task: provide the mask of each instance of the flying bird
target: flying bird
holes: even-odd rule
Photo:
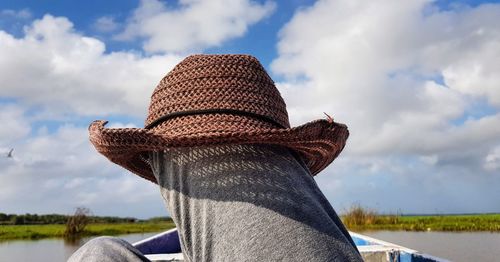
[[[7,155],[7,158],[12,158],[13,157],[13,153],[12,155],[14,149],[13,148],[11,149],[10,150]]]

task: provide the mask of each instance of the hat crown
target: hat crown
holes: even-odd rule
[[[169,121],[165,117],[173,117],[177,115],[187,115],[200,112],[209,113],[215,113],[228,112],[232,114],[241,113],[249,117],[257,117],[262,120],[271,122],[278,128],[290,128],[286,105],[273,81],[259,61],[251,55],[225,55],[190,55],[178,64],[161,80],[152,94],[148,117],[145,122],[145,126],[151,126],[163,121]]]

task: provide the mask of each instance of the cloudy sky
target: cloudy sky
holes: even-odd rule
[[[247,53],[256,56],[270,73],[286,102],[292,127],[324,116],[323,112],[348,125],[351,135],[342,155],[316,177],[317,183],[339,213],[355,203],[387,213],[451,213],[500,212],[500,1],[484,1],[295,0],[289,1],[224,0],[204,1],[198,0],[42,1],[38,0],[2,1],[0,5],[0,179],[0,213],[72,213],[76,206],[86,206],[98,215],[133,216],[143,218],[167,214],[157,186],[112,164],[94,150],[88,140],[88,124],[95,119],[108,119],[113,127],[142,127],[151,93],[160,79],[176,64],[191,53]],[[12,159],[5,156],[14,147]]]

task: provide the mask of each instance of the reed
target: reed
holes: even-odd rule
[[[483,231],[500,232],[500,214],[484,214],[462,215],[433,215],[419,216],[395,214],[387,215],[379,214],[374,210],[362,207],[359,205],[354,205],[341,216],[343,222],[346,227],[351,230],[361,231],[366,230],[392,230],[415,231]]]
[[[110,223],[88,224],[83,232],[78,236],[82,237],[104,235],[115,235],[137,233],[160,232],[169,229],[174,228],[175,224],[172,222],[163,222],[149,223],[138,222],[134,223],[116,223],[108,224]],[[31,239],[54,238],[64,238],[66,226],[62,224],[53,224],[51,225],[0,225],[0,241],[19,239]]]
[[[358,227],[374,225],[393,225],[399,222],[399,215],[379,215],[375,210],[362,207],[359,205],[354,205],[342,216],[343,222],[347,227]]]
[[[67,221],[65,230],[64,235],[64,237],[69,238],[75,238],[79,235],[83,233],[84,233],[86,226],[89,224],[90,220],[89,216],[91,211],[87,208],[82,207],[78,207],[76,210],[74,215],[69,217]]]

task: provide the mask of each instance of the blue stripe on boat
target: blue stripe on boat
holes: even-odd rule
[[[411,262],[448,262],[448,260],[421,253],[417,251],[408,248],[353,232],[349,232],[365,261]],[[172,229],[132,244],[137,248],[152,261],[183,261],[179,238],[176,228]]]

